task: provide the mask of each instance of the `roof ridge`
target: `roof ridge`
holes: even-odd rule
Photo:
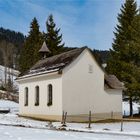
[[[77,48],[67,51],[61,53],[56,55],[45,58],[44,60],[50,58],[58,56],[64,54],[72,52],[76,50],[83,50],[88,47],[83,47],[81,48]],[[40,59],[39,61],[41,61]]]
[[[31,69],[35,67],[34,66],[41,62],[42,62],[42,63],[47,61],[47,60],[55,58],[61,56],[66,55],[70,53],[74,52],[78,50],[80,51],[81,49],[81,52],[87,48],[89,47],[83,47],[81,48],[77,48],[64,52],[61,53],[53,56],[48,57],[44,59],[37,61],[35,65],[34,64],[32,68],[31,66]]]

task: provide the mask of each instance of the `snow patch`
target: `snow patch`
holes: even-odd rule
[[[123,103],[123,115],[128,116],[130,114],[130,110],[129,103],[125,101]],[[140,105],[137,103],[133,102],[133,114],[138,114],[139,112]]]

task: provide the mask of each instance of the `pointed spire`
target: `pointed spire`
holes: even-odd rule
[[[50,53],[50,51],[47,46],[45,42],[46,41],[44,41],[42,46],[40,50],[38,51],[41,53]]]
[[[46,54],[48,53],[52,53],[51,52],[48,48],[45,42],[46,41],[44,41],[42,46],[40,50],[39,49],[39,54],[40,52],[43,56],[43,58],[46,58]]]

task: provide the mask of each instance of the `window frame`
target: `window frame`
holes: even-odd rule
[[[40,98],[39,99],[40,95],[39,97],[40,91],[39,86],[36,86],[35,89],[35,106],[39,106],[39,102]]]
[[[28,103],[29,98],[28,100],[29,96],[29,93],[28,95],[29,91],[28,87],[25,87],[24,92],[24,106],[28,106],[29,101]]]
[[[47,106],[52,106],[53,104],[53,88],[52,84],[49,84],[48,87],[48,92],[47,97],[48,101],[47,102]]]

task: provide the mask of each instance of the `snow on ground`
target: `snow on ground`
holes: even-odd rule
[[[87,123],[67,123],[66,131],[67,130],[72,130],[88,132],[96,132],[109,133],[114,132],[112,133],[129,134],[127,133],[134,135],[139,135],[140,137],[140,122],[124,122],[123,127],[123,132],[120,132],[121,127],[121,123],[94,123],[90,126],[93,128],[89,129],[88,128],[87,129],[88,125]],[[0,114],[0,124],[5,125],[9,125],[20,126],[36,128],[46,129],[50,129],[49,125],[49,122],[43,121],[34,120],[21,117],[19,117],[16,115],[8,113],[9,114]],[[60,128],[62,124],[59,122],[53,122],[52,125],[57,129],[59,129]]]
[[[18,125],[29,127],[45,128],[44,127],[46,128],[47,123],[46,122],[34,120],[21,117],[20,117],[17,115],[19,110],[19,104],[11,101],[5,100],[0,100],[0,108],[4,109],[4,108],[8,109],[6,108],[10,108],[10,113],[6,114],[0,114],[0,124],[12,125],[16,125],[20,126]]]
[[[128,116],[130,111],[129,103],[125,101],[123,103],[123,115]],[[133,102],[133,114],[135,114],[139,113],[139,109],[137,108],[140,108],[140,105],[137,103]]]
[[[98,140],[115,140],[119,139],[123,140],[124,139],[135,140],[140,139],[140,122],[124,122],[123,126],[123,130],[122,132],[120,131],[121,127],[121,123],[94,123],[90,126],[93,128],[89,129],[87,128],[88,124],[84,123],[67,123],[67,125],[66,130],[77,131],[81,131],[85,133],[68,132],[66,131],[60,132],[62,131],[56,131],[56,129],[62,128],[61,127],[61,123],[59,122],[53,122],[52,124],[55,129],[55,130],[48,130],[52,128],[51,126],[50,128],[49,122],[43,121],[39,121],[26,118],[17,116],[18,110],[18,104],[13,102],[9,101],[0,100],[0,107],[4,108],[8,108],[7,107],[11,109],[11,112],[7,114],[0,114],[0,140],[28,140],[40,140],[38,139],[45,140],[47,139],[52,140],[57,140],[61,139],[62,140],[64,139],[69,140],[73,139],[74,140],[83,140],[81,139],[89,140],[93,140],[91,139]],[[128,104],[124,104],[124,108],[125,110]],[[136,104],[134,108],[138,107],[136,106]],[[14,127],[17,126],[19,127]],[[25,127],[27,128],[22,128]]]
[[[19,104],[12,101],[6,100],[0,100],[0,107],[5,107],[14,108],[18,108],[19,106]]]
[[[6,100],[0,100],[0,109],[10,109],[10,112],[13,113],[18,113],[19,109],[19,104],[12,101]]]
[[[135,140],[140,139],[140,122],[124,122],[123,132],[120,131],[121,127],[120,128],[121,124],[119,123],[95,123],[91,124],[92,128],[90,129],[87,128],[88,124],[84,123],[67,123],[66,131],[60,132],[62,131],[58,131],[62,124],[59,122],[53,122],[52,124],[55,129],[53,130],[49,130],[51,129],[48,124],[50,122],[40,121],[34,120],[21,117],[19,117],[16,115],[8,113],[9,114],[0,114],[0,139],[5,140],[12,140],[16,139],[21,140],[37,140],[42,139],[40,140],[49,139],[55,140],[64,139],[69,140],[73,138],[73,140],[87,139],[88,140],[95,139],[93,140],[100,139],[99,140],[103,139],[108,140],[115,140],[121,138],[121,140],[126,139],[126,138],[130,140],[137,139]],[[85,133],[79,133],[71,132],[72,131],[81,131]],[[18,126],[18,127],[14,127],[14,126]],[[24,127],[19,127],[21,126],[23,126]],[[70,132],[66,132],[69,131],[71,131]],[[4,126],[7,125],[9,126]],[[27,128],[30,127],[32,128]],[[92,133],[94,134],[89,134]]]
[[[27,127],[40,128],[46,128],[46,127],[48,124],[48,122],[43,121],[39,121],[25,118],[21,117],[20,117],[17,115],[12,114],[8,113],[9,114],[0,114],[0,124],[10,125],[21,126]]]
[[[140,137],[128,136],[112,135],[104,134],[86,133],[72,132],[60,131],[56,131],[41,129],[23,128],[22,127],[4,126],[0,126],[0,139],[3,140],[119,140],[117,139],[123,140],[127,140],[125,139],[132,140],[139,140],[140,138]]]
[[[88,131],[92,130],[96,131],[94,130],[100,130],[109,131],[107,132],[112,131],[116,131],[120,132],[121,128],[121,123],[119,122],[115,123],[92,123],[91,125],[91,129],[86,128],[88,127],[88,123],[67,123],[67,127],[65,127],[69,129],[80,130],[88,130]],[[132,132],[132,131],[140,135],[140,122],[124,122],[123,125],[123,131],[126,132]],[[60,122],[53,122],[53,125],[58,127],[62,125],[61,124]]]

